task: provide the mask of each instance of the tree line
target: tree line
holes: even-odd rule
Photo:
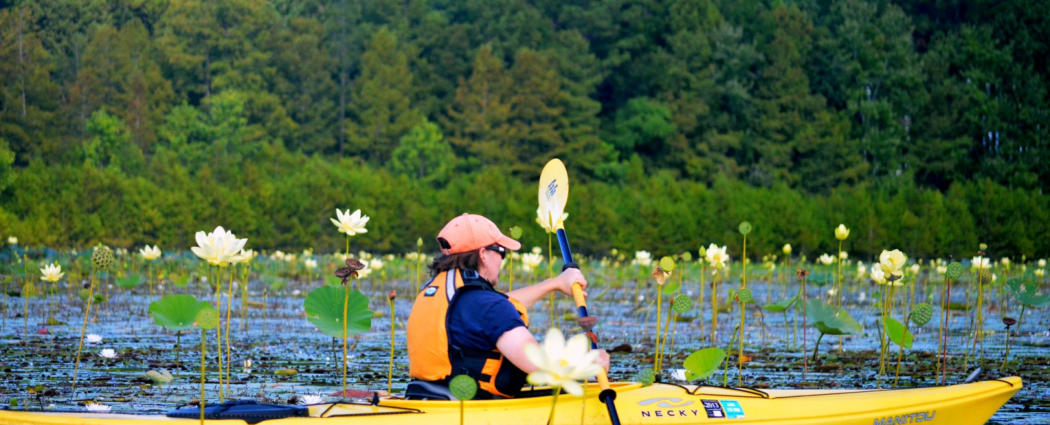
[[[1036,231],[1049,203],[1041,188],[1049,182],[1047,59],[1050,54],[1050,2],[786,1],[457,1],[46,0],[0,2],[0,231],[22,234],[21,240],[60,245],[153,241],[176,243],[218,219],[242,223],[266,246],[332,242],[317,219],[339,208],[375,205],[375,222],[400,223],[366,238],[378,249],[399,249],[440,227],[445,212],[469,209],[528,225],[530,187],[546,159],[560,156],[570,168],[583,239],[593,251],[614,247],[693,249],[685,238],[731,242],[718,221],[752,220],[761,238],[761,204],[802,210],[796,229],[777,214],[769,214],[769,245],[798,239],[807,249],[821,249],[825,224],[852,219],[869,228],[866,245],[904,244],[929,255],[966,254],[981,240],[1015,255],[1047,253],[1045,243],[1019,235]],[[465,182],[503,184],[501,190],[480,189]],[[704,205],[750,213],[737,216]],[[907,224],[895,228],[885,213]]]

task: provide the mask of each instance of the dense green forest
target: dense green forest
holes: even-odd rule
[[[833,251],[832,228],[841,222],[854,229],[846,248],[860,258],[893,246],[915,256],[971,256],[983,241],[993,256],[1038,256],[1050,253],[1050,197],[1041,189],[1050,182],[1050,77],[1050,1],[982,1],[494,0],[68,0],[0,1],[0,234],[16,235],[24,244],[83,247],[100,241],[124,247],[158,242],[165,250],[189,246],[194,232],[223,224],[257,248],[304,247],[334,251],[343,241],[327,219],[339,208],[361,209],[372,217],[368,233],[354,238],[353,245],[376,252],[413,249],[418,236],[429,241],[446,219],[466,210],[486,214],[504,226],[521,225],[528,245],[546,245],[547,238],[535,224],[535,180],[545,160],[558,156],[568,164],[573,183],[567,224],[580,251],[598,253],[615,248],[675,253],[715,242],[737,248],[736,224],[747,219],[755,225],[749,249],[756,257],[792,242],[798,252]]]

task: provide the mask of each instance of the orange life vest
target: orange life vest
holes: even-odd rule
[[[410,378],[446,384],[453,375],[466,374],[477,380],[481,390],[498,397],[511,397],[519,391],[525,382],[525,374],[500,354],[498,350],[486,351],[474,350],[451,346],[448,340],[447,325],[447,313],[460,294],[468,290],[494,290],[472,271],[467,272],[475,275],[466,280],[458,268],[438,274],[425,285],[417,296],[410,313],[407,329],[407,339]],[[508,298],[520,315],[523,322],[528,326],[528,316],[526,308],[516,300]]]

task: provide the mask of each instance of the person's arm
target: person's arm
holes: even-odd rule
[[[501,354],[508,360],[520,369],[526,373],[530,373],[538,369],[528,358],[525,354],[524,348],[530,344],[539,344],[529,330],[523,326],[519,326],[503,333],[497,341],[496,345]],[[610,360],[608,353],[604,350],[599,350],[599,355],[596,362],[608,372]]]
[[[567,295],[572,295],[571,288],[574,283],[580,283],[583,288],[586,288],[587,282],[582,273],[577,269],[571,268],[565,270],[559,275],[534,285],[512,291],[506,294],[528,308],[529,308],[549,293],[555,291],[560,291]],[[586,290],[584,294],[586,297]]]

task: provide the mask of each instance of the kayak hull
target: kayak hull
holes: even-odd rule
[[[1007,378],[941,387],[887,390],[762,390],[656,384],[644,387],[634,383],[614,383],[613,388],[617,393],[615,404],[622,424],[697,424],[720,423],[784,425],[891,425],[908,424],[931,425],[982,425],[1023,386],[1020,377]],[[457,401],[424,401],[381,398],[378,406],[363,404],[323,404],[309,407],[312,416],[268,420],[258,423],[268,425],[392,424],[423,423],[430,425],[460,424],[461,403]],[[551,396],[538,396],[504,400],[479,400],[462,402],[465,424],[546,423],[551,410]],[[156,415],[143,415],[14,411],[0,411],[0,424],[71,424],[98,425],[199,423],[198,419],[179,419]],[[585,386],[585,396],[559,395],[554,413],[555,424],[609,424],[609,417],[605,405],[596,399],[600,388],[593,384]],[[205,420],[206,424],[245,424],[240,420]],[[323,411],[326,417],[317,418]]]

